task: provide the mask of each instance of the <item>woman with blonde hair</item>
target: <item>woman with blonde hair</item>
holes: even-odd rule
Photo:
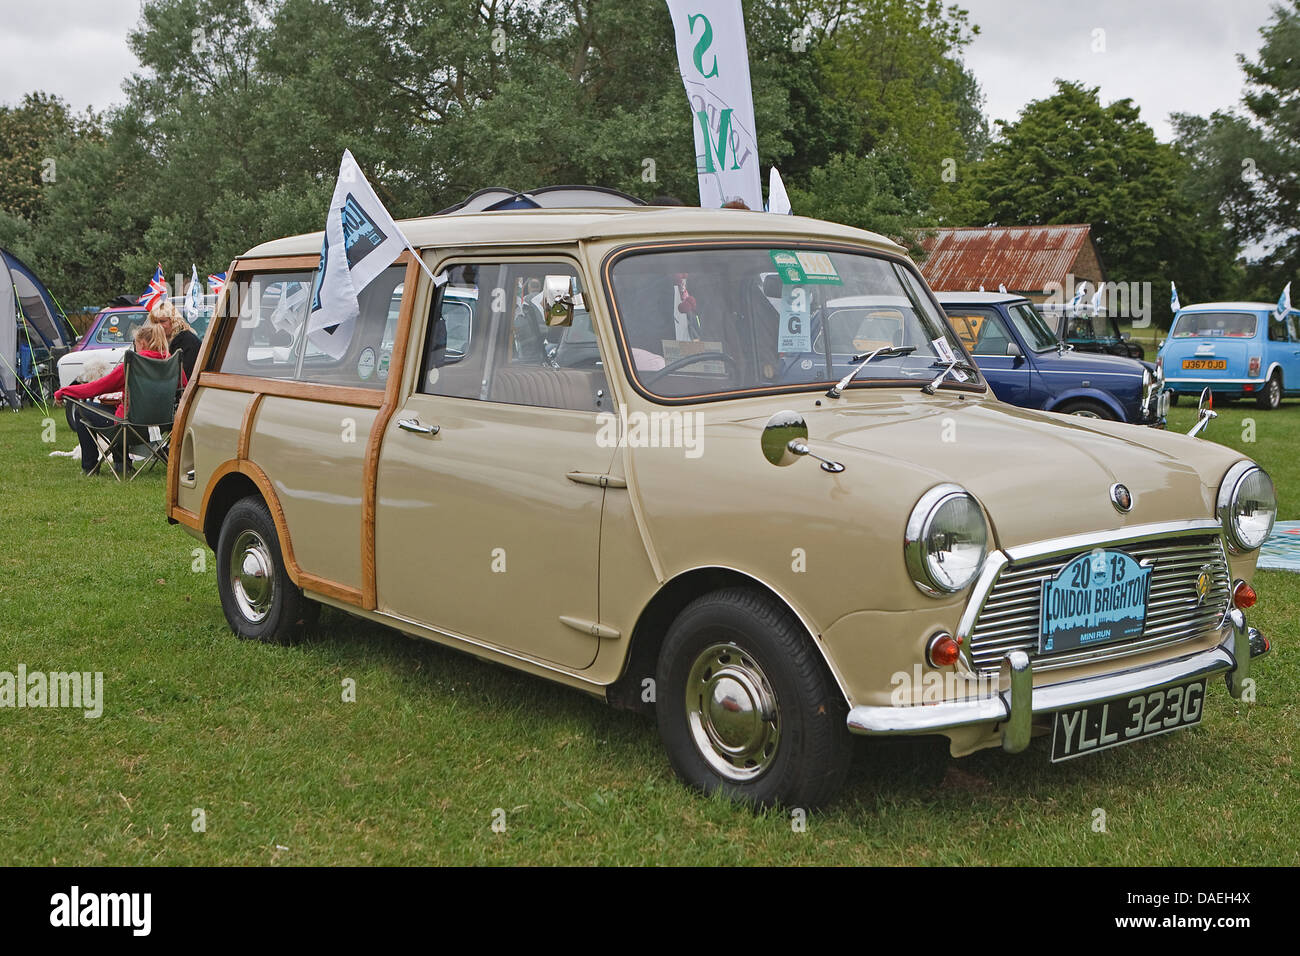
[[[200,339],[173,303],[164,299],[150,311],[149,322],[160,326],[165,335],[169,352],[180,352],[182,365],[187,379],[192,376],[200,345]]]
[[[83,476],[95,473],[98,456],[98,450],[93,432],[87,427],[86,421],[101,427],[125,417],[125,402],[119,402],[115,411],[110,412],[107,406],[97,405],[93,407],[77,406],[73,408],[71,417],[79,437]],[[56,391],[54,397],[55,404],[61,404],[64,397],[90,401],[106,394],[123,391],[125,387],[125,363],[119,363],[114,369],[100,379],[88,383],[66,386]],[[144,358],[165,359],[169,354],[166,334],[162,325],[146,321],[136,328],[133,338],[133,349]],[[112,452],[114,471],[121,475],[125,466],[120,444],[114,443]],[[182,369],[182,385],[189,379]]]

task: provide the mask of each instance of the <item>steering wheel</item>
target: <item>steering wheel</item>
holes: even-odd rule
[[[721,359],[728,364],[733,372],[739,369],[738,361],[726,353],[719,351],[709,351],[690,354],[676,360],[655,371],[651,376],[643,380],[642,384],[649,386],[664,376],[687,366],[701,361]]]

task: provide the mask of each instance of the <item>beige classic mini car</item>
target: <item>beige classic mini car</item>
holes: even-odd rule
[[[1257,550],[1270,532],[1277,507],[1270,477],[1238,453],[1193,436],[1009,407],[995,398],[905,251],[881,236],[826,222],[746,211],[648,207],[601,192],[519,195],[528,210],[476,211],[484,202],[400,224],[430,273],[408,251],[360,294],[360,315],[340,358],[316,347],[306,319],[322,234],[265,242],[237,259],[172,432],[166,514],[216,551],[220,600],[232,630],[246,639],[287,640],[321,603],[656,715],[670,762],[685,783],[752,803],[809,807],[827,801],[845,778],[853,735],[944,735],[955,757],[995,746],[1044,760],[1062,761],[1198,723],[1214,677],[1239,697],[1268,641],[1246,622]]]

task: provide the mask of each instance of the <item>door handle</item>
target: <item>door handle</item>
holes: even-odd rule
[[[409,432],[433,436],[440,432],[440,426],[436,425],[424,425],[416,418],[408,419],[397,420],[398,427]]]

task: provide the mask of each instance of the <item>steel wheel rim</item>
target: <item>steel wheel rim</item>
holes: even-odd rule
[[[1072,416],[1096,419],[1101,419],[1101,415],[1094,411],[1086,409],[1081,409],[1071,412]]]
[[[754,780],[770,768],[778,750],[781,732],[779,707],[771,683],[753,657],[734,644],[713,644],[697,656],[686,682],[685,705],[688,727],[697,750],[714,771],[729,780],[743,782]]]
[[[1269,383],[1269,389],[1268,398],[1269,404],[1275,407],[1279,405],[1281,400],[1280,393],[1281,389],[1276,378],[1272,378]]]
[[[274,586],[273,563],[270,550],[263,538],[254,530],[245,530],[239,534],[232,549],[230,559],[230,574],[232,594],[242,616],[251,623],[258,624],[268,617],[274,598]]]

